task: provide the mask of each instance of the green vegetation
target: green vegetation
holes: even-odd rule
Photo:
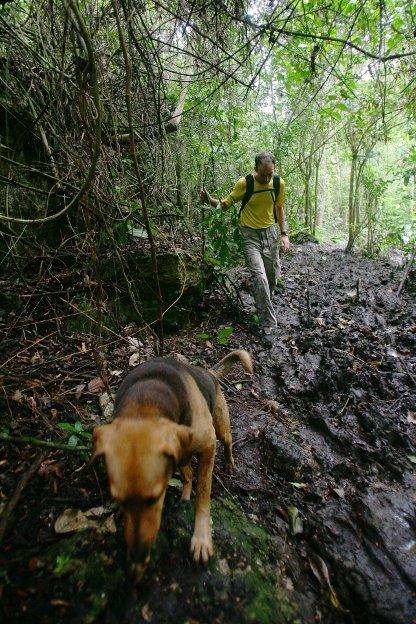
[[[127,297],[135,319],[147,318],[142,294],[135,284],[142,268],[132,265],[125,248],[139,249],[147,255],[146,270],[151,272],[152,308],[150,326],[163,343],[163,320],[174,299],[167,297],[157,268],[160,247],[191,249],[198,262],[220,270],[240,261],[237,207],[223,214],[200,203],[199,190],[203,184],[217,197],[226,197],[237,178],[251,170],[255,153],[268,148],[276,154],[278,171],[287,183],[285,204],[290,233],[313,236],[371,256],[396,250],[413,261],[416,235],[416,127],[414,83],[416,7],[406,0],[317,2],[310,0],[285,6],[277,2],[167,3],[69,0],[62,3],[46,3],[41,0],[17,0],[0,6],[0,129],[2,156],[0,167],[0,209],[1,271],[25,281],[28,267],[36,267],[38,289],[63,264],[84,272],[83,285],[99,314],[109,298]],[[121,277],[111,284],[103,279],[108,262],[116,262]],[[69,302],[84,300],[79,291]]]

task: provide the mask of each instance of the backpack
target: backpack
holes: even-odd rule
[[[254,193],[271,192],[273,200],[273,206],[275,222],[277,223],[277,218],[275,210],[275,203],[278,197],[280,190],[280,179],[279,175],[275,173],[273,177],[273,189],[263,189],[258,191],[254,191],[254,177],[252,173],[245,175],[246,183],[246,191],[242,201],[241,207],[239,213],[240,217],[242,211],[249,200]]]

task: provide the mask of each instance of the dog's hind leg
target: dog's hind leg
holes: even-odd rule
[[[213,423],[217,438],[221,441],[224,447],[224,470],[227,474],[231,474],[233,470],[234,464],[232,449],[232,437],[229,413],[228,407],[225,399],[220,389],[217,393],[217,400],[215,409],[213,415]]]
[[[182,493],[181,500],[190,500],[192,489],[192,478],[193,472],[192,468],[190,464],[180,467],[180,470],[183,482],[183,489]]]

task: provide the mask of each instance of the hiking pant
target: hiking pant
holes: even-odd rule
[[[272,300],[273,293],[277,285],[277,281],[280,276],[281,267],[279,258],[278,235],[276,226],[274,225],[267,228],[255,229],[241,226],[243,246],[246,263],[251,275],[254,296],[257,314],[259,318],[260,327],[277,327],[277,322]]]

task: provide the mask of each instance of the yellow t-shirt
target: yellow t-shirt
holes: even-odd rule
[[[245,206],[241,214],[240,223],[243,226],[257,229],[269,227],[275,223],[273,205],[273,198],[274,194],[273,179],[267,184],[259,184],[254,177],[254,190],[253,194]],[[224,201],[227,209],[244,198],[246,190],[246,178],[243,177],[238,180],[230,194]],[[280,177],[280,189],[278,197],[275,203],[276,208],[283,206],[285,184],[284,180]],[[261,192],[256,193],[256,191],[265,191]]]

